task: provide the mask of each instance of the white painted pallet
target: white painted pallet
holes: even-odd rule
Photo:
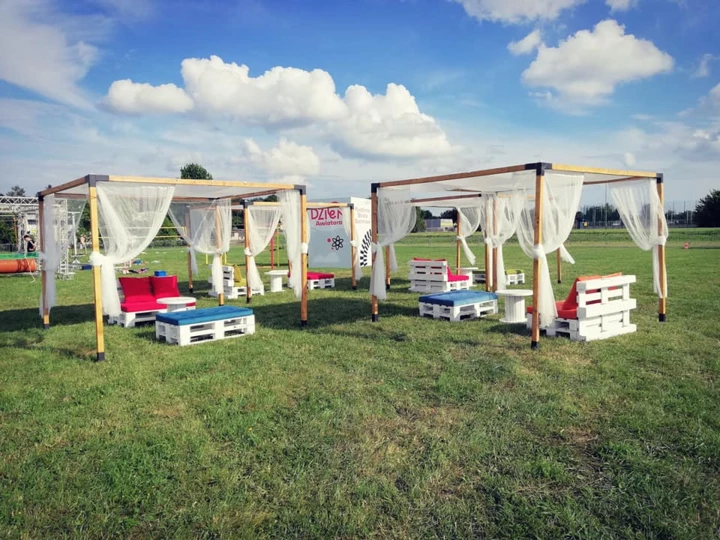
[[[470,287],[470,281],[466,280],[449,282],[450,281],[422,280],[411,280],[411,285],[409,290],[413,292],[432,293],[439,293],[460,290],[468,290]]]
[[[468,319],[474,319],[486,316],[488,314],[494,314],[498,313],[497,299],[491,299],[461,306],[447,306],[423,302],[419,302],[419,315],[425,317],[431,317],[435,319],[446,319],[453,322],[457,322]]]
[[[335,288],[335,278],[322,278],[320,279],[308,279],[307,284],[308,290],[330,288]]]
[[[247,290],[245,286],[239,287],[232,286],[232,287],[225,286],[223,292],[224,298],[230,300],[235,299],[246,296]],[[252,295],[264,295],[264,290],[255,288],[257,289],[252,289]],[[218,296],[212,289],[208,293],[209,296],[214,297]]]
[[[519,273],[517,274],[506,274],[506,283],[509,285],[525,284],[525,274],[523,273]]]
[[[154,322],[156,314],[161,313],[167,313],[167,308],[164,309],[152,310],[137,312],[122,312],[117,316],[112,316],[108,318],[108,324],[117,324],[120,326],[128,328],[135,327],[135,325],[139,323]]]
[[[255,333],[255,319],[253,315],[234,317],[221,320],[190,325],[179,326],[159,321],[155,323],[157,340],[164,340],[168,343],[183,346],[218,340],[245,336]]]

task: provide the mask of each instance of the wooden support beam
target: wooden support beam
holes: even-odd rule
[[[493,292],[497,292],[498,282],[498,263],[497,259],[498,255],[498,247],[493,246],[492,250],[493,256],[493,279],[492,288]],[[498,234],[498,200],[496,196],[493,200],[493,234],[496,238]]]
[[[103,319],[102,296],[102,287],[101,270],[100,266],[93,266],[92,270],[93,276],[94,299],[96,335],[96,361],[105,361],[105,356],[104,332]],[[92,252],[100,252],[99,224],[99,216],[97,198],[97,189],[93,184],[88,187],[89,194],[88,198],[90,215],[91,235],[91,248]]]
[[[192,255],[190,249],[192,248],[188,245],[187,259],[188,279],[188,283],[189,293],[192,294],[193,292],[193,286],[192,263]],[[192,239],[191,224],[190,217],[190,213],[188,212],[185,218],[185,233],[188,238]]]
[[[301,326],[304,327],[308,325],[308,291],[307,282],[308,260],[308,254],[305,249],[301,249],[301,285],[302,289],[301,304]],[[305,189],[300,189],[300,196],[301,243],[307,246],[309,234],[308,230],[307,207],[307,198]]]
[[[222,248],[222,237],[221,233],[222,229],[220,210],[219,206],[215,206],[215,225],[216,229],[215,233],[216,239],[216,248],[219,253]],[[224,303],[224,281],[221,274],[220,290],[218,294],[218,305],[223,307]],[[215,255],[214,258],[219,256],[222,265],[222,255]],[[214,260],[213,263],[214,266]]]
[[[585,167],[570,165],[553,163],[549,168],[553,171],[562,171],[578,173],[600,174],[603,175],[623,177],[632,177],[655,178],[657,177],[657,172],[652,172],[638,171],[609,169],[603,168]]]
[[[252,292],[249,280],[249,257],[246,253],[250,246],[249,235],[249,208],[246,204],[243,212],[244,230],[244,237],[245,259],[245,265],[246,297],[246,303],[251,303],[252,297]]]
[[[373,186],[373,190],[371,194],[371,240],[373,245],[377,245],[378,237],[378,200],[375,186]],[[371,318],[373,322],[377,322],[379,318],[378,299],[373,293],[371,301]],[[377,253],[373,250],[372,257],[372,266],[373,270],[376,262],[376,257]]]
[[[41,191],[39,195],[43,197],[53,194],[62,192],[87,183],[88,179],[87,177],[83,177],[72,181]]]
[[[461,265],[461,242],[459,238],[461,234],[461,228],[460,209],[456,208],[457,215],[456,213],[457,222],[456,227],[457,227],[456,234],[457,238],[456,239],[456,273],[460,274],[459,273],[459,269]]]
[[[560,248],[556,250],[557,266],[557,283],[560,284],[562,283],[562,266],[561,253]]]
[[[440,182],[461,179],[496,175],[523,171],[527,170],[527,165],[520,165],[498,168],[458,173],[428,177],[417,178],[404,180],[383,182],[376,184],[381,188],[398,186],[415,185]]]
[[[49,329],[50,325],[49,318],[49,311],[47,305],[47,281],[48,279],[46,267],[47,265],[43,261],[41,276],[41,290],[42,304],[43,308],[42,313],[43,329]],[[39,251],[44,252],[48,244],[46,241],[46,236],[48,232],[45,227],[44,216],[44,196],[39,196],[39,215],[38,213],[40,235],[39,240]],[[50,278],[55,279],[54,275]]]
[[[534,257],[533,262],[533,308],[532,319],[531,342],[531,349],[536,349],[539,347],[540,325],[539,300],[540,274],[540,259]],[[543,207],[544,179],[544,172],[536,175],[535,198],[534,235],[534,246],[538,246],[542,245]]]
[[[354,244],[356,239],[355,238],[355,212],[354,205],[350,205],[349,210],[350,208],[350,230],[351,252],[351,281],[353,290],[357,290],[357,281],[355,273],[355,262],[357,254],[357,248]]]
[[[391,286],[391,276],[390,253],[390,247],[389,245],[385,247],[385,263],[386,275],[385,280],[386,290],[389,290]]]
[[[658,245],[659,276],[660,282],[660,288],[662,296],[659,300],[658,311],[658,318],[659,322],[666,322],[666,299],[667,293],[665,284],[666,280],[666,260],[665,245]],[[663,214],[664,216],[664,185],[662,177],[657,179],[657,190],[660,201]],[[663,221],[661,215],[658,220],[658,235],[662,234],[663,230]]]

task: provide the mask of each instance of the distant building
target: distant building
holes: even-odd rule
[[[434,218],[430,219],[425,219],[426,229],[427,232],[449,232],[454,230],[454,224],[452,219],[447,219]]]

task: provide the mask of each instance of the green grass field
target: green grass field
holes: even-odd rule
[[[720,230],[672,230],[666,253],[669,277],[668,323],[658,324],[649,253],[634,248],[622,231],[575,231],[567,245],[578,264],[564,266],[565,282],[555,287],[556,298],[565,297],[576,275],[617,272],[638,275],[632,292],[639,305],[633,316],[638,333],[598,342],[577,343],[562,339],[541,339],[540,351],[531,351],[528,330],[499,323],[499,316],[453,324],[417,317],[417,294],[407,292],[407,260],[413,256],[454,257],[452,235],[412,235],[397,249],[401,265],[378,324],[371,323],[367,276],[357,292],[350,289],[349,271],[338,271],[337,290],[310,292],[308,330],[299,329],[299,304],[289,291],[253,299],[258,328],[254,336],[182,348],[155,342],[152,326],[132,329],[106,327],[107,362],[93,363],[94,334],[90,272],[79,272],[72,281],[58,282],[58,307],[51,312],[52,329],[43,332],[38,314],[39,281],[26,276],[0,276],[0,537],[396,537],[531,537],[718,538],[720,530]],[[149,268],[178,272],[185,287],[185,261],[182,249],[152,248],[143,256]],[[506,265],[531,271],[531,261],[512,243],[506,249]],[[206,268],[195,287],[200,306],[214,305],[208,296]],[[240,261],[242,250],[236,247],[229,259]]]

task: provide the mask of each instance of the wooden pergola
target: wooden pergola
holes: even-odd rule
[[[378,244],[378,192],[383,189],[401,188],[410,189],[413,193],[432,194],[447,192],[462,193],[472,193],[474,197],[482,193],[499,193],[511,191],[514,187],[511,182],[515,173],[534,173],[534,245],[542,245],[543,215],[543,198],[546,172],[550,171],[580,174],[584,175],[583,185],[597,185],[640,180],[655,179],[660,202],[664,203],[663,173],[587,167],[539,162],[511,166],[442,175],[376,183],[371,183],[372,222],[371,227],[373,244]],[[533,258],[533,305],[531,343],[531,348],[535,349],[539,347],[540,327],[540,315],[538,309],[540,275],[539,271],[540,259]],[[660,323],[666,321],[665,250],[664,245],[659,245],[658,250],[660,269],[660,278],[661,296],[658,309]],[[378,298],[372,295],[371,317],[374,322],[379,320],[379,311]],[[413,204],[440,200],[445,197],[426,197],[411,199]],[[388,261],[389,245],[386,249],[386,287],[390,286],[390,275]],[[658,220],[658,230],[662,230],[662,221]],[[373,266],[377,255],[373,252]]]
[[[202,202],[211,203],[215,200],[241,201],[247,198],[262,197],[285,191],[298,190],[300,197],[300,215],[305,216],[307,202],[306,187],[302,185],[216,180],[201,180],[168,178],[123,176],[90,174],[64,184],[38,192],[40,224],[43,224],[44,198],[50,195],[55,195],[59,198],[87,198],[89,205],[91,233],[91,247],[93,252],[100,252],[100,241],[97,185],[102,182],[110,182],[137,185],[171,185],[177,187],[173,202]],[[93,266],[94,305],[96,333],[96,361],[105,361],[105,351],[100,266]],[[302,290],[300,322],[302,326],[306,326],[308,321],[307,304],[307,253],[301,253]],[[43,325],[46,330],[50,325],[49,312],[45,298],[47,279],[47,272],[43,269],[42,273]],[[301,220],[301,243],[307,243],[308,233],[305,220]],[[224,298],[221,293],[218,298],[219,305],[223,305]]]

